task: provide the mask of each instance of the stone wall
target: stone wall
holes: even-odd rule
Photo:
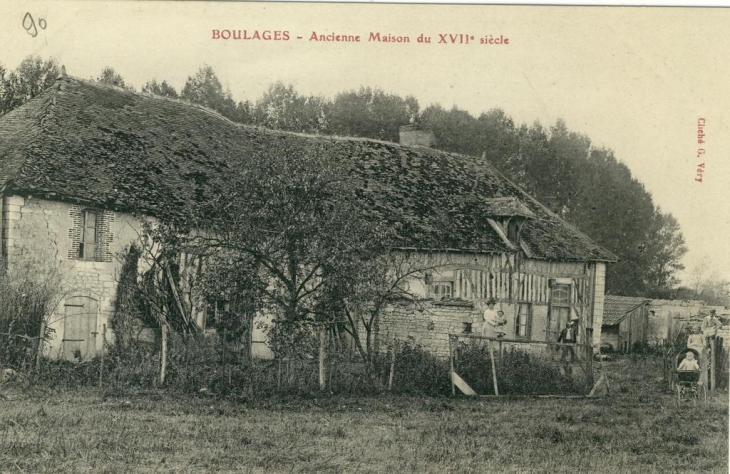
[[[407,303],[390,305],[381,313],[377,332],[378,350],[385,350],[394,338],[401,340],[409,340],[420,345],[426,350],[440,356],[448,356],[448,333],[463,333],[465,323],[471,323],[480,318],[485,308],[485,301],[480,299],[460,298],[442,301],[426,298],[415,305]],[[556,341],[561,328],[554,327],[549,333],[547,328],[548,316],[548,304],[544,302],[535,302],[525,301],[531,303],[532,318],[530,332],[530,341]],[[596,266],[596,273],[593,291],[593,337],[592,344],[601,344],[601,324],[603,315],[605,276],[605,264],[599,262]],[[517,305],[498,298],[495,309],[504,312],[507,323],[504,327],[506,339],[516,339],[515,323],[517,312]]]
[[[683,322],[688,320],[692,316],[697,316],[705,306],[704,301],[688,300],[662,300],[656,299],[651,301],[649,305],[648,342],[654,344],[658,344],[665,340],[673,338],[677,333]]]
[[[401,341],[410,341],[421,345],[426,350],[438,356],[448,357],[449,351],[448,333],[462,333],[465,323],[471,323],[474,317],[478,315],[472,302],[455,300],[447,302],[435,302],[431,300],[422,301],[418,306],[407,303],[390,305],[381,313],[378,325],[378,337],[381,349],[385,350],[394,338]]]
[[[119,273],[122,263],[121,259],[131,243],[138,240],[141,227],[139,219],[127,214],[105,210],[97,228],[99,242],[104,243],[98,261],[78,259],[74,246],[78,247],[78,241],[75,237],[78,232],[80,206],[30,197],[5,196],[2,205],[2,242],[3,264],[11,274],[20,277],[27,275],[34,278],[59,278],[60,286],[56,309],[49,319],[49,326],[53,331],[52,338],[45,348],[46,354],[54,358],[62,353],[65,328],[65,304],[67,299],[80,296],[96,299],[98,311],[93,345],[95,354],[102,349],[102,334],[104,325],[109,326],[109,319],[113,312]],[[113,343],[113,335],[107,329],[107,341]]]

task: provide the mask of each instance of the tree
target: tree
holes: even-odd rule
[[[649,228],[649,238],[646,252],[648,261],[646,278],[648,289],[655,292],[673,288],[679,283],[675,273],[685,268],[680,259],[686,254],[687,250],[678,222],[671,214],[663,214],[660,208],[657,208],[655,217]]]
[[[717,269],[713,267],[713,263],[709,256],[704,256],[698,263],[693,266],[686,283],[689,291],[688,299],[702,300],[711,305],[719,305],[726,306],[730,305],[730,281],[723,279]]]
[[[357,91],[351,91],[337,94],[332,104],[328,122],[331,133],[344,136],[356,136],[398,142],[399,138],[399,127],[413,121],[417,118],[419,109],[417,100],[410,95],[404,99],[394,94],[388,94],[377,88],[362,87]]]
[[[323,97],[313,96],[306,97],[299,94],[292,85],[284,85],[281,81],[270,85],[268,89],[257,102],[254,112],[255,123],[268,128],[308,133],[321,133],[327,129],[327,110],[331,104]]]
[[[525,170],[521,159],[519,137],[513,120],[502,109],[496,108],[481,114],[477,120],[477,134],[475,138],[478,142],[482,156],[504,174],[514,181],[519,183],[524,181]]]
[[[142,92],[156,95],[166,97],[178,98],[178,94],[174,87],[170,85],[164,79],[160,84],[154,79],[151,80],[146,82],[142,88]]]
[[[102,71],[100,75],[96,78],[96,82],[106,85],[110,85],[122,88],[124,89],[133,90],[133,87],[126,85],[124,80],[121,75],[112,68],[107,66]]]
[[[393,250],[387,250],[368,259],[359,260],[356,265],[349,267],[347,272],[343,272],[335,283],[328,288],[326,310],[340,313],[344,321],[343,329],[351,335],[360,354],[368,369],[373,369],[375,350],[375,325],[388,304],[396,302],[403,302],[419,305],[419,297],[410,290],[410,279],[424,280],[427,274],[437,268],[441,262],[416,257],[408,252]],[[365,346],[361,345],[364,336]]]
[[[0,116],[18,107],[36,96],[51,86],[57,79],[60,73],[60,69],[55,59],[51,58],[46,60],[37,55],[26,57],[15,70],[6,75],[7,71],[4,67],[0,67],[0,112]]]
[[[191,102],[202,105],[218,112],[225,117],[235,121],[237,114],[237,107],[230,92],[224,89],[220,81],[212,67],[208,65],[202,65],[194,76],[189,76],[181,92],[180,97]]]
[[[387,248],[389,231],[378,222],[369,221],[361,217],[353,188],[347,176],[347,167],[339,163],[340,157],[321,143],[303,146],[284,137],[273,145],[268,145],[266,159],[253,160],[232,173],[220,193],[219,198],[203,203],[199,209],[189,209],[189,215],[175,221],[163,219],[156,232],[162,245],[217,259],[218,264],[228,268],[224,273],[235,281],[249,280],[250,294],[257,302],[257,307],[277,318],[269,333],[273,345],[280,352],[292,350],[292,335],[307,335],[303,328],[313,321],[333,321],[337,314],[327,303],[333,285],[341,288],[344,275],[353,274],[361,264]],[[194,233],[192,229],[205,229],[205,233]]]

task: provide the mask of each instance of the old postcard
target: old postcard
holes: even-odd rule
[[[193,2],[12,2],[0,7],[0,472],[728,472],[728,350],[730,346],[730,93],[730,9],[712,8]]]

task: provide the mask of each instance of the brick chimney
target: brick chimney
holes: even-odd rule
[[[423,129],[417,124],[403,125],[399,129],[399,144],[407,146],[417,146],[432,147],[436,144],[435,136],[432,131]]]

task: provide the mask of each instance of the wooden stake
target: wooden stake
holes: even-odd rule
[[[278,365],[277,387],[277,391],[281,391],[282,371],[282,358],[279,358]]]
[[[449,350],[450,366],[450,370],[449,377],[451,382],[452,396],[455,396],[456,387],[455,386],[454,379],[453,374],[454,376],[454,361],[453,344],[452,339],[453,341],[453,336],[449,336]]]
[[[161,355],[160,368],[159,383],[160,387],[164,386],[166,375],[167,366],[168,342],[168,330],[166,322],[161,323]]]
[[[710,363],[711,364],[710,369],[710,391],[715,391],[716,377],[716,349],[715,338],[712,338],[710,341],[711,352]]]
[[[397,346],[394,340],[391,350],[391,361],[389,377],[388,384],[388,391],[392,391],[396,359],[396,354]]]
[[[326,350],[325,329],[323,325],[319,331],[319,387],[322,392],[326,389]]]
[[[106,324],[103,324],[102,339],[102,344],[100,362],[99,383],[99,387],[102,388],[103,386],[104,358],[105,346]]]
[[[224,372],[228,371],[227,358],[227,328],[223,328],[223,337],[221,342],[222,344],[222,350],[223,366]],[[228,372],[229,374],[229,378],[228,376],[229,382],[229,387],[231,382],[230,372]]]
[[[41,323],[38,341],[36,349],[35,371],[38,373],[40,369],[40,367],[44,345],[45,338],[44,337],[46,327],[45,318],[41,322]]]
[[[491,366],[493,378],[493,384],[495,396],[499,396],[498,389],[498,384],[497,380],[496,367],[494,359],[493,349],[491,340],[487,340],[488,349],[490,357]]]

